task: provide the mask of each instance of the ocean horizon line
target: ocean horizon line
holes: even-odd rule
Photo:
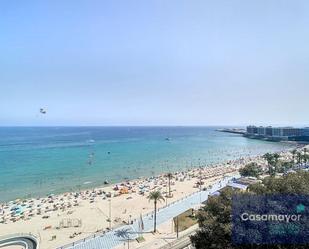
[[[162,127],[186,127],[190,128],[199,127],[208,127],[206,128],[212,127],[216,128],[217,127],[246,127],[246,125],[0,125],[0,128],[27,128],[56,128],[75,127],[80,127],[91,128],[96,127],[100,128],[100,127],[104,128],[117,127],[132,127],[137,128],[142,127],[140,128],[147,127],[151,128]]]
[[[295,128],[304,127],[309,127],[309,124],[285,124],[261,123],[257,123],[249,122],[245,124],[122,124],[100,125],[85,125],[81,124],[75,125],[71,124],[57,125],[41,125],[43,124],[37,125],[1,125],[0,123],[0,128],[19,128],[17,127],[26,128],[46,128],[44,127],[50,128],[57,127],[61,128],[70,127],[83,127],[87,128],[98,127],[106,128],[113,127],[147,127],[151,128],[160,127],[194,127],[223,127],[230,128],[228,127],[240,128],[244,128],[249,125],[263,126],[284,127],[297,127]]]

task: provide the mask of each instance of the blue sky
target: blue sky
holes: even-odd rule
[[[309,1],[256,0],[180,1],[167,0],[129,1],[78,1],[23,1],[5,0],[0,3],[0,125],[218,125],[272,124],[289,125],[309,125]],[[38,114],[41,107],[46,108],[47,115]]]

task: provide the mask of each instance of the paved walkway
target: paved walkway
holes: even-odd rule
[[[157,215],[157,226],[167,221],[193,207],[200,205],[200,203],[206,201],[208,198],[209,194],[213,193],[226,186],[229,180],[230,180],[234,177],[229,177],[217,182],[212,186],[211,190],[206,191],[202,191],[196,192],[165,207],[158,210]],[[90,237],[62,247],[60,248],[77,249],[110,249],[124,243],[124,239],[119,237],[116,235],[117,231],[125,229],[127,230],[131,240],[138,237],[138,233],[139,229],[138,221],[134,221],[132,225],[125,225],[104,234],[97,234]],[[151,232],[153,229],[153,214],[148,214],[143,217],[144,228],[143,232]]]

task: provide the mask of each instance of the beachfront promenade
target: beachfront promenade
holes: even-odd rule
[[[104,233],[98,233],[90,237],[84,239],[59,248],[74,249],[110,249],[120,245],[124,243],[126,239],[117,236],[117,231],[126,229],[128,235],[131,240],[137,238],[140,232],[140,219],[138,220],[134,220],[132,225],[125,225],[108,232]],[[211,189],[204,191],[199,191],[192,194],[166,206],[158,210],[157,215],[157,225],[159,225],[170,220],[176,216],[184,212],[190,208],[195,207],[199,205],[203,202],[207,200],[209,195],[213,193],[226,186],[230,180],[236,176],[231,176],[221,180],[212,185]],[[153,229],[153,212],[142,217],[144,227],[143,233],[151,232]]]

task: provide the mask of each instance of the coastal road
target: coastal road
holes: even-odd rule
[[[161,249],[180,249],[189,248],[191,244],[190,237],[188,236],[181,238],[168,245],[166,245],[160,248]]]
[[[174,240],[172,241],[168,241],[163,238],[161,238],[162,245],[160,246],[156,246],[156,248],[161,249],[194,249],[193,245],[191,245],[190,236],[196,233],[196,232],[199,228],[198,224],[195,224],[189,228],[179,233],[180,238],[176,238],[176,235],[174,238],[170,238]],[[144,249],[155,248],[152,246],[153,242],[153,241],[137,248],[140,249]]]
[[[159,248],[160,249],[192,249],[194,248],[191,244],[190,236],[194,234],[195,234],[199,227],[198,224],[195,225],[182,232],[181,237],[170,243]]]
[[[0,237],[0,248],[5,248],[11,246],[21,246],[26,249],[37,249],[39,248],[39,244],[37,238],[30,234],[12,234],[14,235],[3,236],[5,237]]]

